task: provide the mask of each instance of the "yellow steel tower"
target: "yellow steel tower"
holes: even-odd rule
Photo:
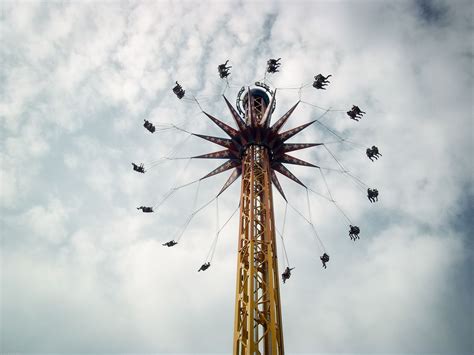
[[[239,232],[233,350],[234,354],[284,354],[277,257],[272,190],[273,184],[286,200],[275,171],[304,186],[283,164],[290,164],[317,167],[286,153],[318,145],[318,143],[284,143],[289,139],[313,123],[313,121],[284,132],[279,132],[299,103],[297,103],[270,127],[271,116],[275,105],[276,92],[260,83],[260,87],[248,88],[244,97],[240,99],[244,89],[238,94],[242,107],[238,106],[239,110],[245,117],[243,118],[224,96],[224,98],[238,129],[234,128],[205,112],[203,113],[227,134],[229,139],[198,134],[194,135],[227,148],[223,150],[194,157],[209,159],[227,159],[224,163],[202,178],[203,179],[231,169],[235,169],[221,190],[219,194],[229,187],[238,177],[242,176],[240,204],[240,223]]]
[[[271,185],[270,159],[268,148],[262,145],[252,144],[247,147],[243,153],[242,162],[242,174],[237,274],[233,354],[283,354],[283,343],[278,270],[273,203]],[[261,119],[265,110],[265,104],[260,96],[253,100],[254,104],[249,107],[257,119]]]

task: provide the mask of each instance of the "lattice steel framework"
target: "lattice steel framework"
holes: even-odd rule
[[[234,341],[234,354],[283,354],[283,346],[282,323],[280,303],[279,280],[273,206],[269,153],[264,146],[252,145],[246,150],[242,165],[242,173],[240,220],[238,251]]]
[[[250,145],[244,152],[242,160],[242,174],[237,273],[234,336],[234,354],[283,354],[283,342],[277,258],[271,178],[270,160],[268,148],[261,145]],[[266,106],[263,98],[250,96],[251,103],[247,105],[246,120],[248,125],[254,116],[258,123],[265,114]]]

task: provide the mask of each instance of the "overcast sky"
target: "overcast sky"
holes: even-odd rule
[[[471,1],[351,1],[327,2],[171,1],[139,2],[2,2],[0,18],[0,152],[1,246],[0,351],[39,353],[231,353],[238,229],[236,217],[222,230],[210,270],[197,273],[214,239],[217,221],[215,201],[194,217],[177,246],[167,249],[160,244],[176,237],[192,210],[212,199],[227,179],[228,172],[178,190],[153,214],[142,214],[135,207],[157,204],[170,188],[198,179],[217,166],[220,162],[184,159],[159,161],[162,157],[188,157],[221,149],[176,129],[151,134],[142,127],[143,120],[177,125],[195,133],[225,136],[202,113],[195,101],[177,99],[170,90],[177,79],[207,112],[233,124],[220,93],[224,92],[233,104],[240,88],[264,77],[266,59],[282,57],[281,73],[266,76],[278,92],[274,121],[288,110],[300,97],[302,101],[287,124],[287,129],[314,119],[330,108],[322,122],[357,145],[342,143],[321,125],[315,124],[294,138],[293,142],[323,142],[350,172],[381,192],[379,201],[371,205],[362,186],[343,173],[323,170],[331,194],[352,222],[361,227],[361,239],[354,243],[347,235],[349,223],[334,204],[314,193],[309,194],[313,222],[331,259],[325,271],[319,259],[322,251],[308,223],[289,207],[286,219],[285,244],[294,274],[281,288],[286,353],[473,353],[473,125],[473,6]],[[281,182],[291,204],[308,218],[306,190],[280,175]],[[219,198],[219,227],[237,207],[240,179]],[[331,170],[339,167],[326,148],[317,147],[293,154]],[[289,167],[304,183],[325,196],[329,195],[318,169]],[[326,91],[307,87],[300,91],[292,89],[308,83],[319,73],[334,75]],[[231,67],[230,88],[218,77],[216,67],[229,58]],[[368,113],[359,123],[352,121],[344,114],[355,103]],[[285,205],[278,194],[274,192],[277,227],[281,230]],[[365,148],[376,144],[384,156],[374,163],[365,156]],[[145,163],[146,175],[131,171],[131,162]],[[280,243],[279,271],[286,266]]]

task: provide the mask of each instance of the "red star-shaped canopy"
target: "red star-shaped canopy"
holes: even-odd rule
[[[227,149],[192,157],[203,159],[227,159],[224,163],[202,178],[207,178],[231,169],[234,170],[219,193],[220,194],[226,189],[241,175],[242,157],[247,145],[261,145],[267,147],[270,153],[271,175],[273,183],[285,200],[285,195],[277,178],[276,171],[299,184],[306,187],[297,177],[288,170],[284,164],[289,164],[313,167],[317,166],[287,154],[289,152],[320,145],[324,143],[284,143],[288,140],[315,122],[315,120],[284,132],[280,132],[283,127],[300,102],[297,103],[270,127],[272,108],[275,100],[276,90],[275,90],[267,107],[264,114],[259,121],[252,114],[253,110],[248,110],[250,114],[245,121],[224,95],[224,99],[238,128],[238,130],[226,124],[217,118],[205,112],[203,113],[227,134],[229,138],[224,138],[198,134],[192,134],[221,146]],[[249,99],[246,104],[251,104]],[[251,95],[246,96],[252,99]]]

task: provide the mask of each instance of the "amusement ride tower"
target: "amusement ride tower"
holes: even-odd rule
[[[275,221],[272,191],[273,185],[286,202],[286,197],[280,184],[276,172],[283,175],[310,191],[285,165],[290,164],[316,168],[320,170],[330,196],[329,201],[334,203],[348,221],[352,223],[332,197],[320,167],[287,154],[293,151],[323,145],[342,168],[342,172],[355,179],[363,190],[368,187],[361,180],[348,173],[329,150],[324,143],[285,143],[290,139],[309,126],[316,122],[324,125],[317,119],[286,131],[282,130],[284,126],[301,101],[299,101],[271,125],[272,117],[276,104],[276,89],[272,89],[264,82],[257,82],[251,87],[242,87],[238,94],[235,107],[223,96],[236,127],[232,127],[206,112],[201,112],[224,131],[227,137],[217,137],[189,132],[174,125],[172,127],[226,148],[212,153],[190,157],[194,159],[221,159],[225,160],[222,164],[200,179],[171,190],[160,204],[152,207],[138,207],[144,212],[151,212],[179,188],[183,187],[229,170],[233,170],[229,177],[215,199],[241,176],[239,232],[237,263],[233,351],[234,355],[267,354],[284,354]],[[320,74],[315,77],[314,88],[323,89],[329,83],[328,78]],[[365,113],[356,106],[346,113],[353,120],[358,121]],[[367,149],[367,155],[371,161],[381,156],[376,146]],[[184,89],[177,82],[173,92],[181,99],[186,99]],[[359,239],[359,228],[351,224],[349,234],[352,240]],[[222,79],[226,78],[230,67],[226,67],[227,62],[218,67]],[[378,192],[376,189],[368,189],[368,197],[371,202],[377,201]],[[278,66],[278,60],[270,59],[268,72],[275,72]],[[184,232],[184,228],[176,239],[162,245],[170,247],[176,245]],[[145,120],[144,127],[152,133],[156,130],[153,124]],[[185,228],[195,214],[207,206],[212,200],[192,213],[185,224]],[[144,166],[132,163],[135,171],[145,173]],[[329,260],[329,256],[325,253],[320,257],[324,268]],[[291,270],[288,266],[282,275],[284,280],[289,278]],[[211,266],[209,261],[198,269],[204,271]],[[344,142],[350,142],[329,129],[328,130]],[[309,223],[318,237],[310,218]],[[216,236],[216,243],[220,229]]]
[[[241,189],[236,293],[233,349],[234,354],[284,354],[277,257],[276,235],[272,191],[272,183],[286,200],[275,171],[304,186],[282,163],[316,167],[316,166],[289,155],[288,152],[318,145],[318,143],[284,143],[314,121],[284,132],[280,132],[286,122],[299,103],[295,105],[272,125],[270,123],[275,104],[276,91],[261,83],[255,83],[259,86],[240,91],[237,106],[243,118],[224,96],[238,129],[233,128],[207,113],[204,113],[227,134],[230,138],[220,138],[201,135],[196,135],[224,147],[224,150],[199,156],[193,158],[222,158],[228,160],[203,178],[231,169],[235,169],[220,192],[221,193],[242,175]]]
[[[260,89],[254,89],[248,91],[247,98],[246,125],[249,132],[248,139],[242,150],[241,168],[242,174],[240,205],[239,233],[235,311],[234,340],[234,354],[256,353],[260,348],[266,353],[283,354],[282,320],[281,313],[276,241],[271,178],[272,174],[270,157],[273,153],[268,142],[272,138],[268,129],[268,125],[271,108],[267,100],[266,94]]]

